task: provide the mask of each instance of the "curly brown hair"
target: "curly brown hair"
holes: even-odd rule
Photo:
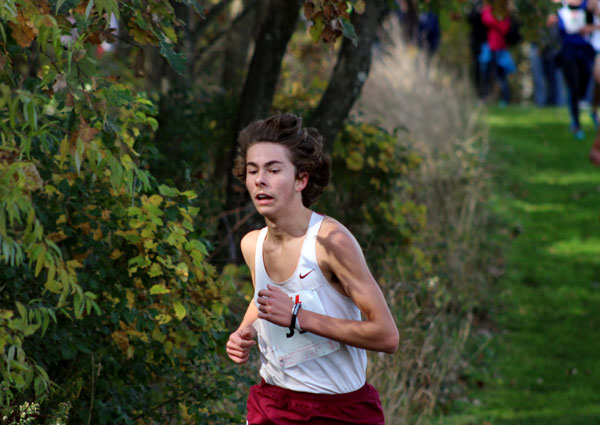
[[[315,128],[302,128],[302,118],[288,113],[282,113],[250,124],[240,132],[238,139],[238,148],[234,164],[233,173],[240,181],[245,182],[246,174],[246,156],[249,148],[253,145],[260,142],[269,142],[281,144],[289,149],[290,159],[296,170],[296,177],[300,177],[300,173],[307,173],[309,177],[307,185],[302,192],[302,201],[304,206],[308,207],[317,200],[329,182],[331,174],[331,159],[323,150],[323,138]]]

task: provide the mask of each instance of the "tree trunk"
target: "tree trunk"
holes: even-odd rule
[[[245,126],[254,121],[266,117],[270,109],[278,80],[283,57],[287,49],[287,45],[295,29],[303,0],[269,0],[266,15],[261,24],[259,32],[255,42],[254,53],[247,74],[239,102],[237,120],[234,133],[228,146],[224,146],[224,153],[229,160],[222,162],[226,183],[226,210],[233,210],[246,203],[245,189],[233,177],[231,171],[233,166],[237,142],[237,135]],[[242,222],[244,211],[240,210],[237,214],[224,217],[221,223],[220,236],[220,243],[227,249],[229,261],[236,262],[239,257],[239,238],[233,229],[237,229],[236,223]],[[223,255],[223,247],[220,245],[218,257]]]
[[[242,4],[244,9],[251,8],[250,12],[245,14],[242,19],[236,19],[233,23],[231,28],[226,35],[224,50],[223,83],[223,87],[227,93],[231,93],[238,97],[244,82],[244,77],[252,42],[257,37],[256,28],[260,28],[260,17],[258,4],[261,4],[255,0],[243,0]]]
[[[269,112],[281,68],[281,63],[291,36],[295,30],[302,0],[270,0],[267,15],[262,23],[255,45],[253,57],[246,78],[239,105],[236,128],[238,132],[251,122],[264,117]]]
[[[235,132],[232,136],[229,144],[223,153],[225,176],[226,182],[227,206],[232,208],[240,203],[233,200],[240,195],[234,189],[234,180],[231,175],[237,144],[237,134],[249,123],[262,118],[269,112],[276,87],[281,67],[281,63],[291,36],[295,30],[302,0],[267,0],[267,13],[261,24],[255,43],[253,56],[246,77],[244,85],[239,101]]]
[[[244,86],[239,101],[237,119],[234,132],[228,150],[228,160],[225,164],[228,175],[227,194],[229,207],[235,206],[237,202],[230,202],[233,194],[233,179],[230,171],[233,166],[237,142],[237,134],[247,125],[251,122],[264,117],[269,112],[280,72],[282,59],[287,49],[287,45],[296,26],[302,0],[268,0],[267,14],[262,23],[255,44],[253,56],[246,77]]]
[[[418,29],[419,11],[418,0],[405,0],[405,8],[403,16],[402,27],[404,37],[407,43],[416,43],[418,36]]]
[[[367,3],[365,11],[362,15],[354,14],[352,20],[356,33],[359,38],[358,45],[354,45],[350,39],[344,38],[335,67],[326,90],[312,116],[309,125],[317,128],[324,138],[325,149],[331,152],[336,137],[360,92],[370,70],[372,45],[376,38],[376,31],[379,25],[381,15],[385,6],[385,0],[374,0]]]

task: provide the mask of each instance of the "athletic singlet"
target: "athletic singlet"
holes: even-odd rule
[[[586,24],[586,2],[584,1],[581,5],[576,8],[571,9],[565,4],[557,12],[560,19],[560,24],[566,33],[568,35],[572,35],[579,36],[579,32]]]
[[[258,333],[258,341],[261,357],[260,375],[267,383],[295,391],[328,394],[348,393],[360,389],[365,384],[367,359],[365,350],[333,341],[308,332],[300,333],[297,329],[292,336],[288,338],[289,328],[279,326],[262,319],[257,319],[254,325]],[[319,268],[316,256],[316,239],[324,217],[313,212],[306,232],[297,266],[292,277],[281,283],[274,282],[267,274],[263,260],[263,244],[268,230],[267,226],[261,230],[257,241],[255,259],[255,304],[259,290],[267,288],[267,284],[277,285],[294,300],[302,303],[302,308],[332,317],[353,320],[361,320],[360,311],[351,299],[341,294],[331,286]]]

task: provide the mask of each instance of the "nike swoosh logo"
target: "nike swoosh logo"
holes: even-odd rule
[[[314,269],[311,269],[311,270],[307,272],[307,273],[303,275],[300,272],[299,277],[301,279],[303,279],[309,275]]]

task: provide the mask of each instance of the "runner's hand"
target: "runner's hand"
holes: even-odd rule
[[[267,289],[259,290],[257,301],[259,305],[258,308],[258,317],[280,326],[289,327],[291,322],[292,310],[294,303],[286,293],[278,287],[271,285],[267,285]]]
[[[238,364],[242,364],[247,362],[249,358],[251,348],[256,344],[255,340],[257,333],[253,326],[245,326],[247,327],[240,328],[231,334],[226,345],[226,351],[231,360]]]

